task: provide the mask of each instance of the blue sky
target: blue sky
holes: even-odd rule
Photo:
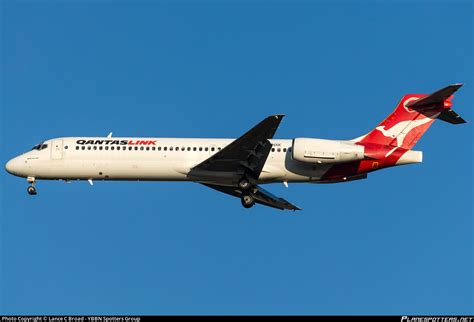
[[[4,314],[212,314],[436,314],[473,313],[472,123],[459,126],[436,122],[415,148],[424,151],[424,163],[371,173],[368,180],[334,185],[271,185],[266,188],[304,208],[298,215],[258,206],[245,211],[238,200],[192,183],[97,182],[92,188],[87,182],[39,182],[37,197],[27,196],[26,181],[1,171],[1,247],[0,312]],[[469,1],[399,2],[366,1],[352,2],[189,1],[183,2],[137,1],[5,1],[1,2],[1,138],[0,159],[2,163],[45,139],[64,136],[105,136],[112,130],[116,136],[193,137],[237,137],[266,116],[277,112],[286,114],[276,138],[311,137],[349,139],[365,133],[391,112],[400,97],[407,93],[429,93],[450,83],[465,82],[453,101],[455,110],[469,121],[473,121],[473,5]]]

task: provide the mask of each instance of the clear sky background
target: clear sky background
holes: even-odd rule
[[[453,101],[455,110],[471,123],[458,126],[436,122],[415,148],[424,151],[424,163],[370,173],[368,180],[332,185],[295,184],[266,186],[268,190],[305,208],[296,214],[258,206],[246,211],[238,200],[192,183],[97,182],[92,188],[87,182],[38,182],[38,196],[26,195],[27,181],[1,172],[1,245],[0,314],[171,314],[178,313],[265,314],[435,314],[474,313],[473,282],[472,128],[473,84],[473,1],[388,2],[382,1],[337,2],[201,1],[172,2],[148,1],[10,1],[1,1],[1,137],[0,160],[2,164],[45,139],[64,136],[105,136],[111,131],[117,136],[195,137],[237,137],[271,113],[286,113],[276,138],[310,137],[348,139],[363,135],[390,112],[404,93],[430,93],[451,83],[465,82]]]

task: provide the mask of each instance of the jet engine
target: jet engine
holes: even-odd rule
[[[292,153],[292,159],[303,162],[320,164],[325,163],[340,163],[360,160],[364,159],[364,147],[349,141],[342,141],[307,138],[293,138]]]

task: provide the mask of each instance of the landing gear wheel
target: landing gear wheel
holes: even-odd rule
[[[255,203],[254,199],[251,195],[245,194],[243,194],[241,198],[241,202],[243,207],[247,208],[251,208]]]
[[[28,194],[32,195],[36,195],[37,193],[36,188],[33,186],[29,186],[27,189]]]
[[[242,191],[246,191],[250,189],[251,185],[249,181],[245,178],[242,178],[238,183],[238,188]]]

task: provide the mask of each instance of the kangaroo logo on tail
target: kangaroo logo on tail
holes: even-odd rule
[[[422,119],[416,120],[403,121],[398,123],[394,126],[387,130],[384,126],[380,126],[376,127],[376,130],[380,131],[385,137],[389,137],[393,139],[397,138],[397,146],[401,147],[406,136],[410,132],[415,128],[421,125],[429,122],[434,119],[427,117]]]
[[[453,84],[439,90],[431,94],[405,94],[398,103],[394,111],[387,117],[375,128],[367,134],[352,141],[369,144],[390,145],[399,147],[410,150],[427,130],[434,120],[439,119],[448,123],[457,124],[465,123],[466,121],[453,111],[451,100],[454,94],[463,84]]]

